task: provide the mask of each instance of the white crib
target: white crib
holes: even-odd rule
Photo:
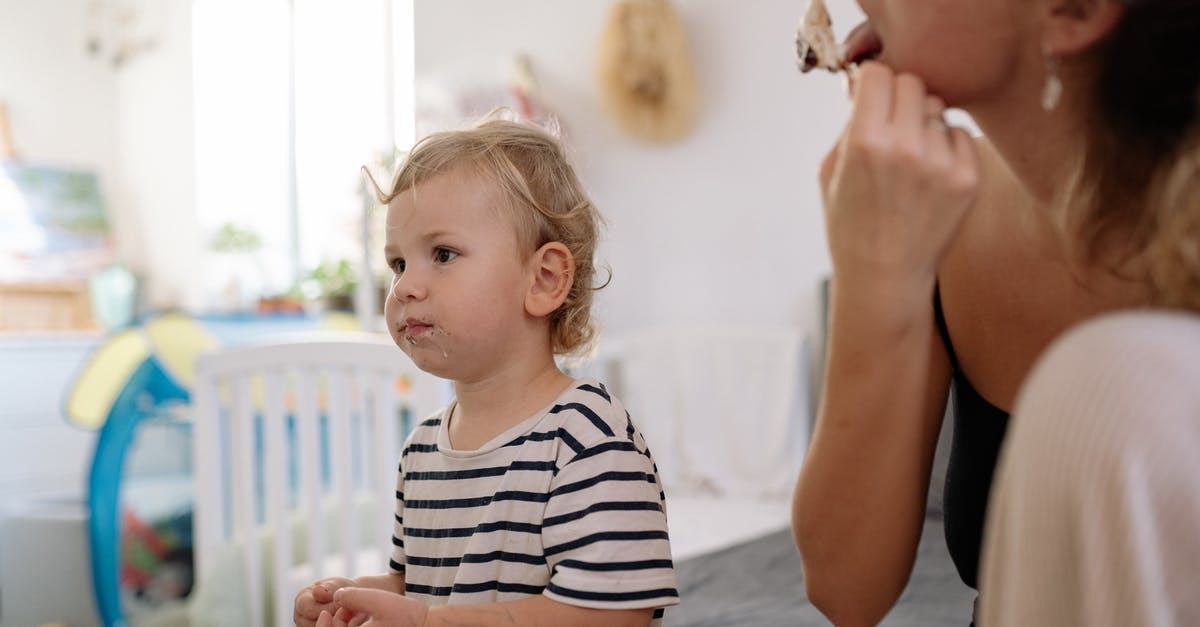
[[[195,394],[194,470],[196,481],[194,524],[195,570],[199,587],[220,585],[236,562],[249,625],[291,625],[293,599],[299,586],[321,577],[385,572],[391,545],[395,481],[403,437],[410,426],[445,404],[446,383],[418,370],[387,336],[362,333],[327,333],[205,355],[198,360]]]

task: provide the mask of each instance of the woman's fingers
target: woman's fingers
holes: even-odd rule
[[[946,106],[943,100],[939,97],[928,93],[925,97],[925,113],[927,117],[940,117],[944,116]]]
[[[823,193],[828,190],[834,175],[835,170],[842,151],[845,134],[843,131],[820,164],[819,177],[820,188]]]
[[[928,279],[953,238],[973,200],[979,178],[977,156],[969,136],[960,129],[952,129],[945,123],[945,102],[928,92],[921,78],[910,74],[896,74],[880,63],[863,63],[854,81],[853,110],[842,136],[821,164],[820,177],[825,204],[830,251],[841,274],[890,275],[911,283],[910,278]]]
[[[929,116],[927,112],[927,97],[924,85],[918,78],[910,74],[900,74],[894,81],[894,104],[891,121],[896,137],[897,147],[905,152],[906,156],[919,158],[924,148],[925,130]]]
[[[979,154],[973,139],[965,129],[955,127],[950,129],[950,139],[954,156],[953,161],[955,168],[951,182],[956,190],[968,195],[973,201],[978,192],[981,176],[981,166]]]
[[[880,63],[868,62],[860,65],[855,82],[851,116],[847,126],[847,134],[856,137],[869,137],[887,131],[887,126],[892,116],[894,92],[893,86],[894,76],[890,68]]]

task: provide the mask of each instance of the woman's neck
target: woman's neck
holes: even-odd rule
[[[1141,274],[1140,260],[1130,257],[1122,244],[1123,236],[1119,232],[1100,244],[1095,254],[1085,257],[1083,249],[1067,229],[1066,212],[1076,210],[1069,205],[1071,188],[1079,173],[1086,150],[1087,124],[1090,114],[1082,103],[1086,81],[1074,76],[1074,84],[1081,87],[1063,95],[1062,101],[1051,111],[1045,111],[1031,91],[1012,90],[1013,96],[1006,100],[967,109],[986,137],[982,151],[987,173],[1003,206],[1017,213],[1011,216],[1022,240],[1033,246],[1038,256],[1060,265],[1085,283],[1110,281],[1115,273],[1125,283]]]
[[[995,162],[985,172],[1002,191],[1005,203],[1019,213],[1015,218],[1027,236],[1033,236],[1033,243],[1045,254],[1070,263],[1078,261],[1063,228],[1070,188],[1078,175],[1086,149],[1087,121],[1091,116],[1088,104],[1094,73],[1087,58],[1061,63],[1058,74],[1064,86],[1059,103],[1049,111],[1043,109],[1042,96],[1046,75],[1038,60],[1025,64],[1026,70],[1015,74],[1005,86],[988,97],[964,106],[987,138],[983,159]]]
[[[1002,162],[1033,203],[1035,209],[1044,210],[1057,206],[1064,187],[1075,176],[1084,148],[1084,130],[1078,121],[1079,117],[1068,102],[1063,102],[1053,111],[1044,111],[1037,100],[1030,99],[1013,99],[987,106],[973,107],[969,111]]]

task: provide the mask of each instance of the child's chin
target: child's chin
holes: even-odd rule
[[[404,351],[418,368],[425,372],[441,378],[450,378],[451,369],[445,358],[439,353],[435,351],[423,350],[419,347],[415,350],[406,348]]]

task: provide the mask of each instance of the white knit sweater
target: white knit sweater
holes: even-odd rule
[[[1141,312],[1106,315],[1070,331],[1052,345],[1034,367],[1017,400],[991,493],[981,568],[981,594],[978,623],[984,627],[1058,625],[1200,625],[1200,316],[1181,313]]]

